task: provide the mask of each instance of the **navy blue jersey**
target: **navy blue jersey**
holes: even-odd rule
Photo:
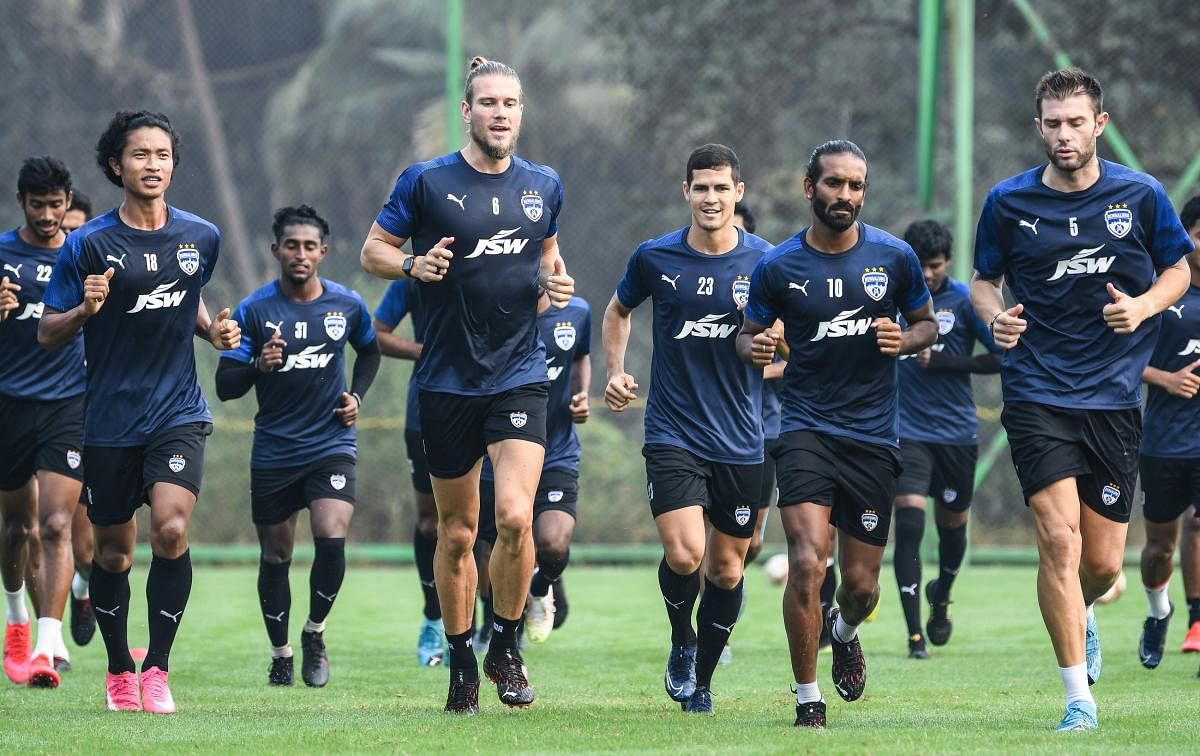
[[[85,413],[85,444],[116,447],[140,446],[159,431],[187,423],[212,421],[210,411],[197,382],[193,341],[202,286],[208,282],[219,256],[220,234],[216,226],[191,213],[168,206],[168,222],[160,229],[148,231],[126,226],[115,208],[69,234],[59,255],[43,300],[46,306],[64,312],[82,303],[84,278],[114,268],[109,295],[100,311],[85,322],[83,329],[87,367],[87,405]]]
[[[376,339],[367,307],[358,293],[328,279],[321,279],[323,294],[309,302],[296,302],[283,295],[276,280],[258,289],[239,304],[233,316],[243,331],[238,349],[224,352],[221,356],[243,363],[251,363],[277,330],[287,345],[283,351],[284,364],[268,373],[258,372],[254,381],[258,404],[251,460],[251,469],[300,466],[316,459],[337,454],[356,456],[356,427],[346,427],[332,414],[342,403],[342,395],[346,390],[344,349],[347,342],[360,349]]]
[[[1042,184],[1043,165],[997,184],[988,194],[978,223],[974,265],[983,278],[993,279],[1003,275],[1028,324],[1017,345],[1005,353],[1001,367],[1004,401],[1028,401],[1069,408],[1126,409],[1140,406],[1140,379],[1155,344],[1155,322],[1144,323],[1134,334],[1117,334],[1103,322],[1102,308],[1112,301],[1105,288],[1108,282],[1132,297],[1143,294],[1155,280],[1155,270],[1170,266],[1194,248],[1161,185],[1153,177],[1101,159],[1099,181],[1083,191],[1063,193]]]
[[[1200,398],[1184,399],[1171,395],[1161,387],[1150,385],[1144,416],[1142,452],[1150,456],[1172,458],[1200,458]],[[1161,315],[1161,323],[1154,351],[1148,365],[1168,372],[1175,372],[1200,359],[1200,288],[1192,285],[1178,302]]]
[[[899,401],[900,435],[902,439],[949,445],[973,445],[977,443],[977,418],[969,371],[929,369],[920,366],[915,355],[900,356],[900,386]],[[933,351],[968,357],[972,355],[977,341],[993,353],[999,351],[986,325],[978,317],[971,303],[968,285],[948,277],[939,291],[931,293],[938,325],[938,341],[932,347]]]
[[[419,306],[419,282],[414,279],[392,281],[374,314],[374,318],[394,329],[406,316],[410,316],[415,341],[424,344],[425,316],[423,311]],[[416,376],[415,364],[407,389],[405,430],[420,431],[418,392],[415,382]]]
[[[653,301],[653,348],[650,385],[645,415],[645,443],[678,446],[708,461],[733,464],[753,464],[763,460],[762,372],[739,361],[734,344],[742,319],[738,307],[747,299],[751,272],[769,246],[767,241],[739,229],[739,244],[730,252],[719,255],[702,254],[687,245],[688,226],[639,245],[629,261],[627,271],[617,286],[616,296],[624,306],[633,309],[648,297]]]
[[[781,418],[781,379],[763,380],[762,397],[764,433],[765,440],[777,440],[780,434]]]
[[[572,297],[567,306],[561,309],[552,307],[539,315],[537,320],[539,336],[546,348],[546,366],[550,383],[547,416],[547,440],[543,469],[557,469],[578,470],[580,459],[580,442],[570,411],[575,361],[590,355],[591,311],[587,301],[579,297]],[[493,480],[494,474],[490,460],[485,454],[481,477],[486,480]]]
[[[898,446],[897,359],[880,353],[872,321],[879,317],[897,318],[900,312],[922,308],[930,297],[917,257],[908,244],[879,229],[860,222],[858,243],[846,252],[828,255],[805,244],[806,229],[771,250],[755,270],[745,313],[748,320],[767,326],[782,318],[790,356],[783,379],[781,433],[806,430],[849,437],[869,443]]]
[[[515,157],[503,174],[486,174],[475,171],[458,152],[406,168],[376,220],[380,227],[398,237],[411,239],[413,253],[423,255],[443,237],[454,237],[449,271],[441,282],[419,284],[426,317],[425,349],[415,368],[417,385],[424,390],[465,395],[490,395],[546,380],[545,355],[535,325],[542,242],[557,233],[557,219],[563,200],[561,181],[552,169]]]
[[[43,295],[50,278],[59,250],[30,246],[21,239],[16,229],[0,235],[0,274],[22,288],[17,294],[19,305],[0,325],[0,395],[12,398],[45,401],[61,399],[81,395],[86,387],[82,333],[78,334],[63,346],[53,350],[44,350],[37,341],[37,331],[43,308]]]

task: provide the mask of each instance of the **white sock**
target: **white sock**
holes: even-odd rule
[[[1149,607],[1149,616],[1160,620],[1168,616],[1170,612],[1170,606],[1168,596],[1168,590],[1169,580],[1156,588],[1145,587],[1145,591]]]
[[[1058,667],[1063,682],[1067,706],[1076,701],[1086,701],[1094,703],[1087,681],[1086,663],[1082,663],[1069,667]]]
[[[76,570],[72,579],[71,590],[73,597],[78,600],[81,600],[89,597],[89,581]]]
[[[58,645],[62,643],[61,635],[62,621],[51,617],[38,617],[37,622],[37,638],[33,656],[46,655],[52,662]]]
[[[1087,622],[1095,622],[1094,603],[1086,605],[1086,613],[1085,617]]]
[[[849,624],[844,620],[844,616],[840,611],[831,631],[834,638],[843,644],[851,642],[856,636],[858,626]]]
[[[70,661],[70,653],[62,637],[61,628],[57,637],[56,648],[52,657],[61,658]]]
[[[826,566],[827,568],[833,566],[835,561],[833,556],[829,556],[828,558],[827,556]]]
[[[4,591],[7,605],[7,622],[11,624],[24,624],[29,622],[29,616],[25,602],[25,587],[23,583],[15,592]]]
[[[289,658],[293,657],[293,649],[289,643],[279,647],[272,647],[272,658]]]
[[[315,632],[320,633],[324,632],[326,623],[324,621],[320,623],[314,623],[311,619],[307,619],[302,630],[304,632]]]
[[[818,682],[814,681],[810,683],[803,683],[797,682],[795,683],[797,703],[802,704],[810,702],[824,701],[819,691]]]

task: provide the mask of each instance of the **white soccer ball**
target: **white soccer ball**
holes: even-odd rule
[[[787,554],[776,554],[767,559],[763,566],[763,570],[771,584],[778,586],[782,585],[787,581],[789,572],[789,562]]]
[[[1095,601],[1100,604],[1107,604],[1116,601],[1125,592],[1127,585],[1127,580],[1123,568],[1119,573],[1117,579],[1107,592]]]

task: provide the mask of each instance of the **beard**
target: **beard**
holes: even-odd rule
[[[861,208],[854,208],[850,203],[837,202],[830,204],[823,203],[814,195],[811,204],[814,215],[825,225],[837,232],[844,232],[854,225],[858,217]],[[834,216],[830,213],[835,210],[847,210],[849,214],[845,216]]]
[[[1095,155],[1095,143],[1093,142],[1089,148],[1081,148],[1076,159],[1065,161],[1057,157],[1053,148],[1046,146],[1046,153],[1049,160],[1058,170],[1066,173],[1070,173],[1079,170],[1090,162]]]
[[[490,133],[485,127],[477,130],[473,124],[470,133],[471,138],[486,155],[493,160],[502,160],[513,154],[520,133],[515,128],[510,132],[512,137],[507,144],[498,144],[488,139]]]

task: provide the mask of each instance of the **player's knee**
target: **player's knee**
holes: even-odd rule
[[[39,534],[43,543],[55,546],[65,543],[70,539],[72,517],[67,513],[59,511],[53,511],[43,516],[39,524]]]
[[[27,518],[19,515],[17,516],[0,518],[0,535],[7,544],[14,545],[23,544],[34,536],[35,528],[35,522],[32,517]]]
[[[458,558],[471,553],[474,543],[474,528],[460,522],[441,522],[437,528],[438,549],[443,550],[454,558]]]
[[[527,534],[532,532],[532,512],[525,507],[511,506],[502,508],[498,505],[496,515],[496,527],[499,540],[511,541],[517,539],[523,539]]]
[[[150,540],[153,554],[168,558],[178,558],[187,548],[187,519],[182,517],[173,517],[159,524],[152,529]]]
[[[132,553],[128,552],[119,543],[97,543],[93,560],[105,571],[111,573],[120,573],[128,571],[132,564]]]
[[[1121,569],[1121,553],[1113,555],[1105,554],[1085,554],[1080,563],[1080,570],[1097,583],[1104,585],[1110,585],[1115,582]]]
[[[560,543],[545,547],[538,545],[536,560],[540,569],[550,574],[560,574],[565,568],[569,560],[569,549],[566,544]]]
[[[690,548],[683,544],[677,544],[664,550],[664,556],[669,568],[678,575],[689,575],[699,570],[703,557],[703,548]]]
[[[817,593],[821,583],[824,579],[826,568],[825,560],[820,558],[815,553],[789,554],[788,584],[795,590],[804,595]]]
[[[419,516],[417,523],[417,528],[423,538],[432,540],[438,538],[438,522],[436,513]]]

